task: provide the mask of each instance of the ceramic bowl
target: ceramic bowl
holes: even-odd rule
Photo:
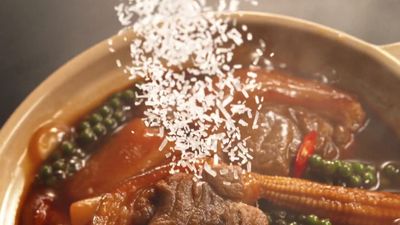
[[[375,110],[382,113],[384,120],[391,125],[400,137],[400,43],[383,46],[378,46],[370,44],[339,31],[306,21],[283,16],[261,13],[242,12],[237,16],[239,23],[246,23],[255,35],[255,39],[262,38],[266,41],[269,51],[276,53],[274,60],[286,64],[288,70],[301,76],[315,78],[317,74],[333,75],[337,80],[336,86],[354,93]],[[129,43],[122,40],[121,36],[111,37],[114,43],[115,53],[110,53],[107,41],[103,41],[78,56],[63,66],[55,72],[29,95],[7,121],[1,130],[0,137],[0,225],[11,225],[16,223],[16,216],[24,191],[29,186],[35,167],[28,159],[27,150],[32,135],[37,128],[49,121],[56,121],[68,124],[111,92],[128,84],[129,80],[116,65],[115,60],[119,58],[127,59]]]

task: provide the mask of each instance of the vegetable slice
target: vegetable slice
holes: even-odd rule
[[[295,162],[293,176],[298,178],[303,176],[301,175],[303,175],[308,163],[309,158],[312,156],[315,151],[316,147],[317,137],[317,133],[316,131],[312,131],[305,136],[297,154]]]

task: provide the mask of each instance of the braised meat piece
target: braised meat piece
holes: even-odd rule
[[[158,198],[154,185],[158,182],[170,176],[169,173],[169,167],[165,166],[161,166],[140,175],[131,178],[127,180],[111,192],[102,195],[94,214],[92,218],[90,214],[91,224],[94,225],[130,225],[134,222],[135,225],[146,225],[154,215],[156,208],[154,200]]]
[[[188,224],[199,225],[207,224],[212,225],[257,225],[268,224],[267,216],[259,209],[243,203],[226,200],[216,193],[212,187],[207,182],[194,182],[192,175],[182,174],[178,174],[165,181],[160,182],[156,186],[160,192],[161,200],[156,213],[154,217],[149,224],[152,225],[184,225]]]
[[[309,109],[335,123],[340,124],[347,129],[352,131],[356,131],[364,125],[366,115],[361,105],[356,98],[346,92],[335,89],[330,86],[311,80],[307,80],[296,77],[278,73],[279,72],[268,72],[261,70],[252,71],[257,74],[257,80],[260,86],[253,93],[253,94],[265,97],[265,102],[269,104],[282,104],[294,106],[300,106]],[[247,74],[247,71],[240,72]]]
[[[355,98],[348,94],[316,82],[280,74],[276,72],[268,73],[261,70],[251,71],[257,74],[258,87],[250,92],[248,98],[243,97],[240,93],[234,98],[249,102],[252,108],[257,108],[256,99],[263,99],[262,108],[258,111],[259,115],[255,126],[241,128],[243,137],[250,137],[246,144],[253,152],[252,167],[254,171],[265,174],[285,176],[289,175],[291,163],[305,135],[312,131],[317,131],[318,136],[316,153],[327,159],[335,158],[352,143],[354,134],[362,127],[365,121],[365,113],[360,104]],[[248,71],[239,71],[238,75],[245,78]],[[249,124],[254,124],[255,119],[251,118],[245,121]]]
[[[158,148],[160,146],[162,139],[158,137],[151,137],[146,134],[158,132],[146,127],[141,119],[135,119],[130,122],[121,130],[112,137],[106,141],[87,163],[87,165],[70,179],[67,183],[70,197],[75,200],[96,196],[102,193],[110,191],[119,184],[122,180],[142,173],[160,164],[165,161],[165,153],[159,151]]]
[[[289,110],[291,116],[299,128],[303,136],[313,131],[317,131],[318,135],[316,150],[316,153],[322,156],[327,159],[333,159],[339,156],[341,151],[343,151],[352,143],[355,132],[341,124],[337,124],[333,123],[326,118],[307,109],[300,107],[291,107],[287,110]]]
[[[346,149],[346,146],[350,144],[353,139],[354,132],[340,125],[335,125],[325,118],[302,107],[291,107],[283,105],[270,105],[261,109],[258,121],[258,128],[254,129],[243,129],[243,136],[247,137],[251,137],[246,144],[253,150],[253,159],[252,164],[254,171],[265,174],[286,176],[289,175],[290,167],[292,160],[295,156],[304,136],[312,131],[317,131],[318,135],[316,153],[327,159],[333,159],[337,157],[341,151]]]
[[[263,108],[260,114],[258,121],[259,124],[257,129],[244,129],[242,134],[245,137],[251,136],[247,143],[249,148],[253,150],[253,157],[252,166],[255,171],[262,173],[274,175],[289,175],[291,158],[295,155],[302,138],[302,133],[297,125],[291,116],[287,107],[280,107],[272,106]]]
[[[218,190],[229,189],[228,185],[229,181],[216,183],[212,185],[223,185],[227,186],[214,189],[208,182],[200,181],[194,181],[192,175],[182,173],[174,175],[167,179],[159,182],[153,186],[145,188],[135,192],[123,192],[105,195],[92,221],[91,225],[129,225],[133,224],[138,225],[205,225],[268,225],[268,220],[266,215],[259,209],[253,206],[238,202],[228,198],[224,198],[218,194]],[[233,196],[225,192],[223,196]],[[240,196],[235,196],[234,199],[238,198]]]

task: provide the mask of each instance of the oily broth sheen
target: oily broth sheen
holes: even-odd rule
[[[112,96],[117,92],[132,86],[132,82],[124,82],[122,86],[118,88],[113,88],[106,92],[108,94],[100,98],[96,98],[97,100],[89,104],[82,110],[74,111],[69,108],[61,109],[56,117],[46,122],[37,129],[33,134],[29,143],[28,150],[28,162],[24,172],[30,177],[27,179],[28,184],[24,189],[21,199],[21,206],[18,211],[16,220],[18,224],[34,224],[30,221],[24,221],[24,206],[33,196],[44,195],[48,194],[57,196],[57,201],[54,202],[54,211],[58,212],[57,219],[65,224],[69,224],[69,220],[66,215],[69,215],[69,206],[72,202],[65,194],[65,189],[61,184],[56,193],[35,182],[38,168],[48,157],[57,145],[54,140],[61,141],[62,138],[72,136],[75,130],[72,125],[77,124],[82,120],[92,111],[108,98]],[[133,111],[129,117],[141,117],[143,110],[139,107],[137,111]],[[103,143],[101,142],[90,148],[97,148],[97,145],[101,145]],[[125,125],[123,125],[114,131],[117,132]]]

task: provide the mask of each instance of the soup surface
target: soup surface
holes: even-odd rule
[[[335,224],[340,225],[395,224],[400,215],[400,195],[396,194],[400,189],[400,140],[389,127],[381,121],[380,116],[376,114],[352,94],[315,81],[302,79],[277,71],[254,70],[260,87],[244,96],[231,96],[240,101],[246,101],[255,108],[261,100],[263,107],[259,110],[256,126],[253,118],[237,117],[231,118],[242,123],[241,132],[251,150],[251,168],[243,168],[229,165],[232,150],[219,148],[216,153],[223,161],[216,163],[212,155],[204,159],[210,166],[203,169],[203,175],[200,180],[180,167],[171,174],[170,162],[172,157],[166,158],[166,152],[162,151],[163,139],[158,130],[147,127],[142,119],[145,107],[137,97],[140,91],[134,85],[111,96],[88,115],[83,115],[73,127],[51,125],[37,130],[28,153],[35,159],[40,159],[38,141],[56,128],[60,133],[55,149],[43,161],[21,206],[20,225],[88,225],[207,224],[211,225],[234,224],[285,224],[322,225]],[[243,80],[250,69],[241,69],[235,75]]]

